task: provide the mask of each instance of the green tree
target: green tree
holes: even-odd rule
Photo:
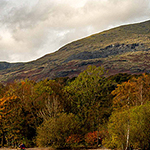
[[[108,125],[108,129],[109,135],[107,139],[104,143],[106,144],[106,147],[113,148],[113,149],[116,148],[121,148],[125,149],[126,143],[126,138],[128,126],[128,114],[125,110],[125,112],[113,112],[109,120]]]
[[[53,80],[44,80],[39,82],[35,85],[34,90],[35,95],[34,98],[34,106],[37,106],[38,110],[38,116],[44,119],[45,120],[50,117],[54,117],[59,113],[63,111],[64,111],[65,107],[65,100],[63,95],[62,86],[62,85]]]
[[[121,148],[125,149],[126,145],[127,134],[128,126],[128,119],[130,123],[130,131],[129,140],[129,144],[132,144],[134,148],[140,148],[144,149],[145,148],[147,149],[149,145],[150,137],[150,127],[149,129],[150,123],[150,103],[146,103],[146,104],[139,106],[132,107],[130,110],[119,111],[113,112],[113,113],[110,118],[108,125],[108,128],[109,136],[105,142],[106,146],[112,148]]]
[[[109,103],[109,99],[104,99],[103,96],[107,94],[103,90],[108,87],[108,84],[104,81],[106,81],[105,74],[106,76],[106,72],[103,67],[89,66],[86,70],[79,74],[79,76],[67,86],[65,87],[65,91],[69,100],[70,104],[70,112],[71,112],[78,116],[78,118],[81,124],[81,128],[82,128],[84,133],[88,133],[89,131],[93,131],[98,129],[99,124],[104,122],[103,121],[110,115],[110,110],[106,109],[110,106],[111,108],[111,104]]]
[[[149,146],[150,146],[149,144],[150,140],[150,102],[147,102],[146,104],[133,108],[130,113],[130,123],[131,125],[130,134],[131,132],[130,137],[130,143],[136,148],[146,149],[150,148]]]

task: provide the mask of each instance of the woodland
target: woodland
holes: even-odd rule
[[[82,72],[75,78],[62,77],[51,80],[45,79],[37,82],[27,79],[4,84],[0,83],[0,141],[1,147],[12,146],[17,146],[20,142],[24,142],[27,147],[52,147],[56,148],[77,147],[96,147],[101,145],[98,145],[98,137],[102,138],[102,146],[112,149],[127,149],[132,144],[134,149],[140,148],[141,149],[150,149],[150,74],[143,74],[133,75],[124,73],[120,73],[115,75],[109,76],[109,72],[102,67],[88,66],[87,69]]]

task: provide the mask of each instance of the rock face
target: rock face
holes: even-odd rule
[[[146,49],[142,43],[137,43],[125,45],[126,44],[120,44],[118,43],[114,45],[109,45],[103,49],[98,50],[96,51],[90,52],[86,51],[76,54],[74,54],[68,57],[65,61],[66,62],[73,60],[79,60],[77,59],[85,60],[99,58],[105,58],[109,56],[120,55],[127,52],[145,51],[146,51],[150,50],[150,49]]]
[[[109,75],[120,73],[129,73],[133,74],[138,73],[150,73],[150,21],[141,23],[129,25],[119,27],[90,36],[86,38],[75,41],[64,46],[57,51],[53,53],[44,56],[34,61],[25,63],[14,63],[0,62],[0,82],[4,83],[27,78],[33,80],[38,81],[46,78],[53,79],[59,77],[74,77],[84,70],[85,70],[88,65],[102,66],[109,71]]]

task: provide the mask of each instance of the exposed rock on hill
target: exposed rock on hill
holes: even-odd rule
[[[142,43],[137,43],[125,45],[126,44],[120,44],[118,43],[114,45],[109,45],[103,49],[98,50],[96,51],[90,52],[86,51],[76,54],[74,54],[68,57],[65,61],[66,62],[73,60],[79,60],[77,59],[85,60],[99,58],[105,58],[109,56],[118,55],[120,55],[127,52],[145,51],[146,51],[150,50],[150,49],[146,49]]]

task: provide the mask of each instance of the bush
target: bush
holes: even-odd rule
[[[66,144],[66,139],[73,134],[77,134],[79,130],[79,126],[77,121],[75,115],[71,114],[61,113],[55,118],[50,118],[46,121],[44,121],[40,127],[38,127],[37,131],[37,135],[36,142],[38,146],[52,146],[61,148],[62,147],[66,147],[67,143]]]
[[[78,134],[73,134],[69,136],[66,140],[66,144],[70,147],[77,147],[80,143],[82,141],[82,137]]]
[[[90,132],[85,135],[85,142],[86,142],[88,146],[98,146],[98,144],[103,145],[102,144],[102,139],[105,139],[106,135],[107,137],[108,131],[104,130],[100,131],[98,131]],[[98,138],[101,138],[101,144],[99,143],[100,141],[98,141]]]
[[[85,135],[85,142],[90,146],[95,146],[97,144],[98,138],[98,132],[96,131],[88,133]]]

